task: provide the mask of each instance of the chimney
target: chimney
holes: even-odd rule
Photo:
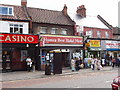
[[[82,17],[86,17],[86,9],[84,5],[80,5],[82,6],[77,7],[77,11],[76,11],[78,15],[81,15]]]
[[[67,7],[65,3],[64,6],[64,7],[62,11],[64,15],[67,15]]]
[[[25,6],[26,8],[27,4],[27,0],[21,0],[21,6]]]

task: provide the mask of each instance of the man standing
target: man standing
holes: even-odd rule
[[[28,56],[26,60],[27,64],[27,69],[30,73],[32,65],[32,61],[30,57]]]

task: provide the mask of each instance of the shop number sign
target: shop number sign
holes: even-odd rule
[[[36,35],[32,35],[18,34],[0,34],[0,43],[38,43],[38,36]]]

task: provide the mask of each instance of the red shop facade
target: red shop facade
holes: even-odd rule
[[[7,71],[8,70],[16,71],[14,70],[26,70],[26,61],[25,61],[28,55],[29,56],[35,61],[33,62],[37,62],[35,63],[37,70],[38,68],[39,62],[38,58],[39,58],[37,54],[37,49],[36,45],[38,44],[38,35],[34,35],[22,34],[9,34],[4,33],[0,34],[0,43],[2,47],[1,46],[2,56],[1,54],[0,58],[1,56],[0,61],[2,64],[2,69],[5,68],[3,69]]]

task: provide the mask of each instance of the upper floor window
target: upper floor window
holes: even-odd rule
[[[67,35],[67,29],[63,28],[61,30],[61,34],[63,35]]]
[[[107,38],[109,38],[109,36],[108,32],[105,32],[106,39]]]
[[[97,37],[100,38],[101,36],[101,32],[99,31],[97,31]]]
[[[0,7],[0,15],[13,15],[13,7]]]
[[[41,35],[42,34],[46,34],[47,32],[47,27],[41,27],[40,30]]]
[[[51,30],[51,34],[57,34],[57,28],[52,28]]]
[[[93,37],[93,33],[92,30],[88,30],[90,31],[86,31],[86,36],[89,36],[91,39]]]
[[[23,33],[23,25],[19,24],[9,24],[10,29],[10,33]]]

